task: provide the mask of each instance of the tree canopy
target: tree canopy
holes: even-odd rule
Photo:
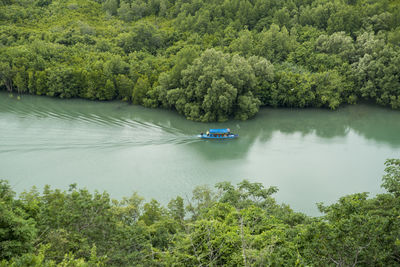
[[[366,192],[344,196],[331,205],[317,204],[322,216],[312,217],[294,211],[287,205],[277,203],[273,196],[277,191],[276,187],[265,188],[262,184],[245,180],[236,185],[224,182],[215,185],[215,190],[205,185],[195,188],[190,199],[184,201],[179,195],[165,206],[153,199],[147,202],[137,194],[118,200],[112,200],[108,194],[80,189],[74,184],[64,191],[46,186],[41,194],[34,188],[20,194],[18,199],[6,181],[0,181],[0,266],[195,266],[387,266],[395,266],[400,264],[400,202],[399,195],[400,165],[398,159],[390,159],[386,163],[382,186],[388,191],[370,198]]]
[[[323,0],[298,1],[256,0],[251,1],[227,0],[223,1],[175,0],[35,0],[31,1],[2,0],[0,4],[0,90],[65,98],[79,97],[95,100],[121,100],[148,107],[160,107],[174,109],[189,119],[199,121],[222,121],[232,118],[245,120],[255,115],[261,106],[284,107],[321,107],[335,109],[343,104],[366,100],[396,109],[400,107],[400,4],[396,1],[370,0],[333,1]]]

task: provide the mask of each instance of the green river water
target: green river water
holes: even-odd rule
[[[328,204],[347,194],[359,192],[369,192],[373,195],[384,191],[380,187],[385,158],[400,157],[400,112],[365,104],[343,107],[335,111],[319,109],[262,109],[254,119],[247,121],[231,121],[224,123],[200,123],[189,121],[173,111],[149,109],[120,102],[94,102],[82,100],[64,100],[23,95],[20,100],[1,91],[0,96],[0,179],[7,179],[18,194],[34,185],[41,189],[46,184],[66,190],[69,184],[75,183],[90,190],[108,191],[114,199],[128,196],[135,190],[147,200],[154,198],[165,204],[172,198],[178,195],[189,198],[195,186],[207,184],[211,186],[220,181],[229,181],[237,183],[244,179],[261,183],[265,186],[277,186],[280,190],[275,196],[279,203],[288,203],[294,210],[304,212],[310,215],[319,215],[315,203],[320,202]],[[213,127],[218,128],[228,127],[240,136],[237,140],[214,141],[200,140],[194,136]]]

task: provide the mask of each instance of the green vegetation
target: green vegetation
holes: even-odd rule
[[[201,121],[222,121],[233,117],[244,120],[255,115],[260,106],[287,107],[325,107],[333,109],[344,103],[355,103],[363,98],[393,108],[400,108],[400,2],[396,0],[311,0],[305,1],[249,0],[24,0],[0,0],[0,89],[17,92],[66,98],[78,97],[96,100],[118,99],[149,107],[174,108],[189,119]]]
[[[391,266],[400,265],[400,160],[387,160],[382,186],[388,191],[371,198],[365,192],[346,196],[330,206],[318,205],[323,217],[311,217],[293,211],[286,205],[278,205],[272,196],[278,190],[274,187],[264,188],[261,184],[244,181],[235,186],[227,182],[216,184],[216,191],[204,186],[195,189],[191,200],[185,201],[180,197],[171,200],[165,208],[155,200],[146,203],[136,194],[118,201],[110,199],[107,193],[91,193],[84,189],[77,189],[76,185],[71,185],[68,191],[55,190],[45,187],[41,195],[35,188],[23,193],[17,198],[6,181],[0,181],[0,266],[192,266]]]

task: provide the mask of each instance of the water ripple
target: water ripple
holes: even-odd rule
[[[65,102],[52,99],[40,98],[36,104],[34,97],[26,96],[29,101],[18,101],[12,98],[0,98],[0,118],[4,119],[2,123],[0,119],[0,153],[7,153],[15,151],[29,152],[34,151],[41,151],[81,149],[118,149],[138,146],[174,144],[178,145],[187,144],[199,141],[196,137],[185,134],[181,130],[171,126],[169,121],[162,120],[158,122],[146,121],[140,116],[135,115],[135,109],[114,108],[115,104],[111,105],[87,101],[81,101],[76,107],[67,100]]]

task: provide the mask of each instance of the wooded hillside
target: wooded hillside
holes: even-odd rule
[[[324,0],[290,1],[270,0],[104,0],[0,0],[0,88],[7,91],[67,98],[78,97],[96,100],[118,99],[149,107],[173,108],[191,120],[206,121],[223,121],[229,118],[247,119],[255,115],[261,106],[286,107],[324,107],[334,109],[341,104],[367,99],[396,109],[400,107],[400,2],[396,0],[350,0],[336,1]]]

